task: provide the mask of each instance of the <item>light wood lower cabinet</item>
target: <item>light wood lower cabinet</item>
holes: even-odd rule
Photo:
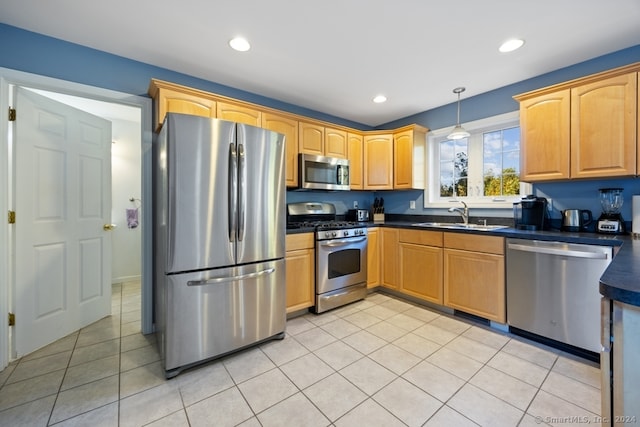
[[[368,235],[367,250],[367,287],[370,288],[377,286],[380,282],[380,265],[379,228],[369,228],[367,231]]]
[[[400,291],[409,295],[431,302],[443,305],[443,233],[435,231],[420,231],[400,229],[399,234],[400,280]]]
[[[314,258],[315,254],[314,247],[314,238],[313,233],[305,233],[301,234],[286,235],[286,312],[288,313],[310,307],[314,305],[314,293],[315,269]]]
[[[399,236],[398,229],[394,228],[380,228],[381,268],[381,285],[393,289],[399,289]]]
[[[460,233],[444,233],[444,305],[465,312],[502,323],[506,323],[505,276],[504,251],[504,238],[495,236],[485,236]]]

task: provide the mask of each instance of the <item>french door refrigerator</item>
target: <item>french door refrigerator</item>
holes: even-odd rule
[[[171,378],[185,368],[271,338],[284,338],[286,316],[285,305],[285,248],[286,194],[284,176],[284,135],[243,124],[182,114],[168,113],[154,148],[154,294],[156,331],[166,377]]]

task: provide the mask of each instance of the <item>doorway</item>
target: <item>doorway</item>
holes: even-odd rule
[[[119,166],[130,169],[135,168],[135,173],[124,176],[129,182],[136,181],[136,189],[128,190],[126,182],[114,193],[114,213],[124,218],[114,218],[124,232],[131,231],[120,244],[128,245],[126,239],[134,233],[139,233],[139,248],[133,261],[139,263],[138,273],[129,274],[126,267],[119,266],[120,271],[125,271],[118,277],[114,277],[115,281],[141,280],[141,329],[143,333],[153,332],[152,318],[151,233],[151,209],[144,209],[141,203],[146,200],[151,206],[151,100],[146,98],[6,69],[0,68],[0,108],[8,109],[11,104],[11,95],[14,86],[26,87],[45,92],[53,98],[96,115],[104,116],[106,111],[111,111],[109,121],[124,123],[128,136],[123,138],[119,137],[119,131],[114,131],[113,148],[115,158],[124,148],[132,139],[138,154],[137,160]],[[11,253],[12,236],[9,226],[0,229],[0,240],[4,243],[0,247],[0,313],[11,312],[15,304]],[[0,125],[0,137],[5,143],[0,153],[0,185],[10,190],[0,194],[0,210],[8,211],[12,209],[13,197],[11,192],[18,189],[11,189],[12,175],[12,155],[8,142],[10,128],[5,120]],[[4,368],[16,353],[12,344],[11,327],[0,328],[0,371]],[[139,229],[128,229],[124,213],[126,208],[139,208]],[[121,159],[114,159],[117,163]]]

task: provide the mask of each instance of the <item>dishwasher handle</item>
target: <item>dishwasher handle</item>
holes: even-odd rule
[[[604,252],[592,252],[575,250],[571,250],[560,248],[534,246],[530,245],[512,243],[508,243],[507,247],[509,249],[527,252],[538,253],[542,254],[555,255],[578,258],[595,259],[608,259],[608,254]]]

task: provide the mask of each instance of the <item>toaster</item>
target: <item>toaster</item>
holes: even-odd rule
[[[352,221],[365,222],[369,221],[369,211],[365,209],[350,209],[346,211],[345,220]]]

